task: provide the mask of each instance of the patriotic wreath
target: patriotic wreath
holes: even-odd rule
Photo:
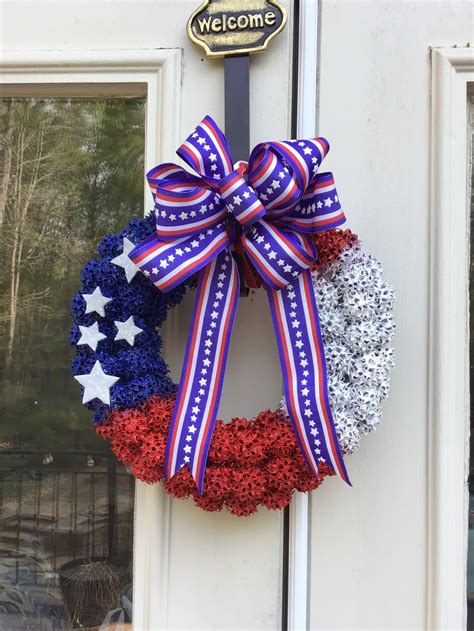
[[[325,477],[337,473],[349,483],[342,456],[358,449],[360,436],[376,428],[381,421],[381,403],[388,396],[390,370],[393,364],[393,290],[384,279],[381,264],[364,252],[355,234],[337,228],[344,220],[331,174],[317,174],[317,168],[329,148],[325,139],[258,144],[247,163],[232,164],[225,137],[210,116],[205,118],[177,152],[199,173],[197,177],[172,164],[159,165],[147,175],[155,200],[155,212],[130,222],[120,233],[107,235],[98,247],[99,258],[88,261],[81,272],[82,288],[73,298],[71,310],[74,322],[69,340],[76,348],[71,370],[83,388],[83,402],[92,412],[96,433],[110,441],[113,451],[138,479],[150,483],[163,482],[167,492],[179,498],[192,496],[196,505],[210,512],[226,508],[237,516],[253,514],[259,505],[278,510],[290,503],[294,490],[307,492],[316,488]],[[285,397],[278,410],[261,412],[253,419],[234,418],[230,423],[215,420],[239,286],[239,270],[248,287],[266,286],[282,364]],[[179,387],[173,383],[163,357],[160,330],[170,308],[177,307],[188,290],[196,290],[196,305]]]

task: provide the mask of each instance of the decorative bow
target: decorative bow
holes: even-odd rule
[[[239,294],[239,271],[231,251],[239,251],[243,259],[247,284],[252,286],[252,267],[267,290],[280,357],[287,408],[301,450],[310,470],[318,477],[318,467],[324,462],[350,484],[339,447],[328,400],[325,358],[311,276],[310,266],[317,258],[317,250],[308,235],[338,226],[345,221],[331,173],[316,174],[330,146],[324,138],[261,143],[253,149],[248,162],[233,164],[226,138],[212,118],[207,115],[176,152],[199,176],[194,175],[173,164],[161,164],[146,175],[154,197],[156,214],[156,232],[129,253],[130,258],[161,291],[169,291],[200,270],[196,299],[180,383],[167,441],[165,461],[165,476],[167,480],[187,464],[202,494],[206,463],[220,398],[227,356]]]

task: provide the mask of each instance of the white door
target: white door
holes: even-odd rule
[[[463,627],[462,492],[456,485],[464,472],[447,478],[452,504],[437,506],[439,473],[434,455],[442,453],[461,463],[463,450],[448,431],[447,449],[433,449],[439,439],[428,385],[433,349],[429,342],[429,287],[437,286],[436,266],[430,267],[432,204],[430,170],[436,158],[430,143],[438,122],[431,119],[432,47],[464,45],[472,38],[471,2],[353,1],[286,2],[290,20],[285,31],[272,41],[266,53],[251,58],[251,142],[291,137],[293,4],[320,9],[319,132],[332,140],[328,168],[335,172],[351,228],[381,261],[398,294],[397,368],[381,431],[367,439],[350,461],[352,489],[332,480],[311,496],[311,530],[309,568],[309,629],[414,629]],[[143,102],[144,169],[174,158],[174,150],[206,113],[224,124],[223,62],[205,59],[186,37],[185,23],[199,2],[40,0],[29,2],[13,0],[0,3],[2,44],[2,96],[81,97]],[[133,562],[134,625],[136,629],[280,629],[286,596],[283,592],[283,514],[262,510],[257,515],[240,520],[226,513],[204,513],[187,501],[169,500],[159,487],[136,484]],[[266,301],[261,295],[240,302],[221,409],[223,419],[235,414],[246,416],[279,403],[281,382]],[[24,471],[2,488],[8,494],[6,542],[16,542],[1,570],[11,582],[32,578],[31,565],[41,561],[51,598],[60,592],[57,569],[48,558],[32,554],[32,542],[44,543],[48,527],[57,523],[53,510],[63,475],[59,470],[46,495],[49,505],[36,503],[31,520],[21,489],[35,499],[55,450],[41,443],[33,477]],[[178,376],[190,307],[188,301],[167,322],[167,357]],[[9,379],[9,401],[28,401],[30,413],[36,404],[28,384]],[[65,550],[71,559],[70,541],[81,539],[77,519],[72,528],[63,520]],[[88,475],[104,462],[81,460],[68,480]],[[131,493],[125,476],[114,513],[125,512]],[[302,66],[314,59],[318,46],[315,38],[305,43],[307,55],[299,58]],[[22,628],[14,596],[7,628]],[[94,508],[93,519],[83,521],[86,534],[101,516]],[[445,515],[455,515],[458,526],[451,532]],[[301,87],[305,104],[316,96]],[[19,469],[17,452],[8,466]],[[89,481],[86,504],[96,487]],[[450,102],[435,94],[439,108]],[[99,495],[107,506],[107,488]],[[298,597],[298,590],[290,595],[290,606]],[[452,418],[452,427],[459,428],[459,418]],[[70,493],[80,499],[73,482]],[[300,568],[305,578],[305,558]]]
[[[148,169],[161,161],[174,161],[176,148],[206,113],[224,125],[223,62],[204,59],[201,53],[187,38],[185,25],[197,2],[38,2],[25,4],[17,1],[2,3],[2,92],[5,108],[13,95],[15,106],[31,106],[31,96],[58,104],[74,96],[80,113],[81,103],[138,102],[143,109],[144,169]],[[263,509],[253,516],[241,520],[227,513],[207,513],[194,507],[191,501],[171,500],[160,487],[136,483],[133,541],[133,621],[135,629],[197,628],[276,629],[282,625],[283,535],[283,512]],[[281,378],[266,297],[260,293],[240,302],[223,393],[220,417],[250,416],[263,409],[279,406]],[[289,25],[264,54],[251,58],[251,146],[262,140],[290,137],[292,30],[292,6],[288,1]],[[167,357],[178,379],[191,309],[191,299],[173,313],[166,325]],[[14,505],[15,517],[23,529],[24,506]],[[55,567],[48,570],[52,581],[59,581]],[[67,338],[67,309],[61,335]],[[151,207],[151,196],[145,192],[146,210]],[[15,325],[16,332],[23,331],[21,318]],[[70,405],[79,406],[79,393]],[[55,516],[47,513],[52,524]]]

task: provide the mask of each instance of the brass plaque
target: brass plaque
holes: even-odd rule
[[[283,29],[287,20],[286,9],[276,0],[205,0],[201,6],[193,13],[188,22],[187,28],[188,34],[192,41],[204,48],[208,56],[224,56],[257,52],[265,49],[269,41]]]

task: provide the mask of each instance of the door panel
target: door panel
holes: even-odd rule
[[[349,629],[425,629],[432,576],[427,573],[440,560],[429,557],[428,488],[429,425],[433,423],[428,407],[428,372],[430,353],[428,334],[429,291],[432,272],[429,268],[430,228],[430,203],[431,47],[462,46],[473,37],[472,2],[395,2],[375,0],[356,2],[322,0],[321,17],[320,132],[332,140],[328,166],[336,175],[350,228],[359,234],[365,248],[383,262],[387,277],[395,287],[397,331],[395,342],[396,360],[390,397],[384,406],[384,420],[377,433],[367,438],[347,463],[353,485],[352,490],[336,484],[326,484],[312,496],[311,601],[311,628],[316,630]],[[340,47],[344,41],[344,51],[351,51],[350,66]],[[442,577],[443,585],[449,591],[450,576]],[[455,621],[447,621],[446,628],[461,628]],[[453,413],[449,423],[463,423]],[[447,603],[452,595],[446,590]]]
[[[282,548],[281,516],[265,509],[256,516],[247,518],[243,527],[238,519],[225,512],[214,514],[196,510],[190,502],[175,502],[172,507],[171,516],[173,526],[170,542],[170,556],[169,589],[174,598],[181,594],[181,606],[172,606],[169,611],[168,629],[279,629],[281,624],[281,570]]]
[[[171,521],[169,583],[168,589],[173,598],[181,593],[185,607],[170,606],[168,622],[169,628],[189,629],[198,628],[197,617],[202,628],[223,629],[278,629],[281,623],[282,533],[283,525],[282,512],[261,508],[258,513],[249,517],[237,518],[227,513],[208,513],[194,508],[192,500],[172,501],[170,515]],[[267,299],[265,293],[251,291],[249,297],[240,300],[229,358],[219,417],[228,421],[234,416],[246,416],[250,418],[261,410],[278,406],[281,394],[281,376],[274,340],[267,336],[272,331]],[[171,314],[168,320],[165,342],[173,377],[177,380],[181,369],[194,298],[193,292],[186,296],[178,312]]]
[[[150,489],[139,483],[135,509],[140,541],[135,541],[135,568],[149,567],[151,573],[138,576],[140,605],[136,616],[143,628],[197,628],[280,628],[282,555],[282,513],[263,510],[252,517],[239,519],[226,514],[207,514],[193,507],[191,503],[164,497],[160,489]],[[3,47],[13,50],[37,50],[64,49],[86,55],[89,50],[183,48],[183,72],[175,87],[181,91],[181,108],[173,112],[173,127],[179,126],[182,140],[207,112],[224,126],[223,61],[202,59],[201,52],[186,39],[185,24],[198,2],[109,2],[45,1],[32,2],[11,1],[2,4]],[[235,415],[251,415],[263,408],[279,406],[281,386],[276,349],[265,296],[259,292],[255,297],[240,301],[220,415],[225,419]],[[291,93],[291,7],[289,2],[283,2],[290,11],[289,25],[264,54],[253,56],[251,63],[251,146],[260,141],[288,137],[290,127],[289,108]],[[178,375],[192,297],[169,318],[166,336],[167,357]],[[171,151],[158,157],[162,162],[176,159]],[[162,109],[170,94],[160,93]],[[70,398],[77,404],[76,391]],[[126,68],[117,66],[117,71],[126,72]],[[157,141],[147,136],[146,143]],[[146,163],[145,169],[155,165]]]

